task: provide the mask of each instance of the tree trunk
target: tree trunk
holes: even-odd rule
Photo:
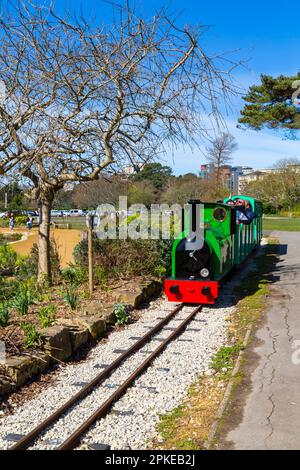
[[[43,199],[39,201],[39,220],[38,243],[38,252],[39,256],[38,265],[38,283],[51,285],[51,270],[50,247],[50,230],[51,210],[53,199],[49,198],[49,200],[43,198]]]

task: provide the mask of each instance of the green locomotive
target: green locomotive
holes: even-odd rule
[[[174,241],[172,251],[172,276],[165,280],[164,290],[169,301],[190,303],[213,304],[218,295],[220,281],[236,266],[240,265],[260,243],[262,236],[262,203],[252,198],[245,196],[234,196],[226,199],[221,203],[203,203],[201,217],[199,217],[200,201],[190,201],[189,206],[192,210],[183,215],[183,228],[180,237]],[[245,214],[242,204],[251,207],[252,217],[248,220],[245,216],[239,221],[238,214]],[[196,230],[202,233],[201,247],[196,242]],[[200,224],[203,232],[199,231]],[[233,205],[238,201],[238,205]]]

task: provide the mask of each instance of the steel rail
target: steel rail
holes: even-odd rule
[[[73,396],[41,423],[12,446],[11,446],[9,450],[25,450],[33,443],[36,438],[52,424],[56,421],[75,404],[90,394],[94,388],[110,376],[114,369],[116,369],[122,362],[139,349],[155,334],[179,312],[186,304],[181,304],[174,309],[164,318],[152,328],[127,350],[119,356],[100,373],[80,390],[80,391]]]
[[[126,391],[132,384],[138,376],[146,370],[151,363],[172,340],[177,337],[198,312],[202,309],[201,304],[191,312],[183,322],[153,351],[135,370],[118,388],[84,423],[79,427],[61,444],[55,450],[72,450],[78,445],[83,434],[99,419],[105,416],[112,406]]]

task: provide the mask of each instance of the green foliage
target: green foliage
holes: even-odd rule
[[[116,317],[116,324],[119,325],[123,325],[129,321],[130,316],[128,308],[123,304],[116,304],[114,308],[114,313]]]
[[[67,282],[78,286],[84,284],[88,279],[88,270],[86,266],[76,265],[72,264],[67,268],[63,269],[61,273],[64,280]]]
[[[20,291],[16,296],[13,301],[13,303],[12,305],[22,316],[27,314],[29,310],[30,303],[28,298],[27,293]]]
[[[134,175],[132,179],[134,181],[142,181],[147,180],[152,183],[156,190],[162,190],[166,184],[168,179],[172,176],[172,169],[168,166],[164,166],[159,163],[149,163],[144,165],[143,169]]]
[[[148,207],[150,207],[152,203],[156,202],[158,189],[155,187],[151,181],[143,180],[145,181],[136,181],[131,184],[128,189],[128,205],[135,204],[143,204]]]
[[[40,343],[41,336],[36,329],[36,326],[33,324],[24,322],[20,325],[25,334],[24,343],[24,348],[27,349],[36,345]]]
[[[4,327],[7,326],[9,319],[9,308],[7,304],[8,303],[1,303],[0,306],[0,327]]]
[[[278,211],[284,209],[289,212],[300,203],[300,175],[299,171],[300,165],[300,160],[296,159],[282,159],[275,164],[276,172],[262,175],[256,180],[249,183],[245,188],[246,194],[250,195],[263,202],[264,206],[268,213],[278,213]]]
[[[21,194],[23,193],[19,192],[13,196],[11,201],[8,206],[9,210],[16,210],[27,209],[26,198]]]
[[[0,234],[0,245],[4,245],[7,243],[21,240],[22,238],[22,234],[20,233],[14,233],[14,232],[12,233]]]
[[[71,283],[74,283],[76,278],[76,268],[73,266],[69,266],[71,267],[66,268],[61,271],[61,274],[64,280]]]
[[[76,286],[72,284],[66,286],[66,290],[64,295],[63,297],[64,299],[68,304],[72,311],[76,310],[79,304],[79,302],[80,298],[77,290],[77,286]]]
[[[0,277],[0,301],[7,301],[13,298],[18,288],[18,283],[17,279],[8,278],[1,276]]]
[[[26,225],[27,216],[19,215],[17,216],[15,216],[14,219],[15,226],[22,226]],[[3,227],[9,227],[9,217],[7,217],[3,219],[0,219],[0,226]]]
[[[108,281],[106,273],[104,268],[103,267],[103,266],[98,265],[93,268],[94,278],[95,283],[101,287],[103,289],[107,289],[107,285]]]
[[[27,206],[26,201],[27,203],[28,199],[22,197],[23,193],[23,188],[21,188],[17,182],[12,182],[10,185],[9,190],[4,184],[0,189],[0,200],[3,204],[5,197],[5,193],[6,193],[8,205],[8,209],[11,210],[18,210],[23,209],[27,210]],[[5,210],[4,206],[1,206],[1,210]],[[21,200],[22,200],[22,204],[20,205]]]
[[[101,240],[94,236],[93,241],[95,273],[97,271],[97,267],[101,266],[102,273],[100,277],[108,279],[121,276],[140,275],[167,275],[170,273],[172,240]],[[78,266],[87,266],[88,262],[88,249],[86,240],[82,240],[74,249],[74,258]]]
[[[34,287],[29,283],[31,282],[25,283],[20,283],[19,289],[17,293],[12,302],[12,305],[22,316],[27,314],[29,310],[30,304],[31,306],[34,302],[36,298],[36,292]]]
[[[263,219],[263,228],[264,230],[273,231],[292,231],[299,232],[300,230],[300,218],[289,218],[291,217],[283,218],[273,218]]]
[[[56,319],[56,315],[57,309],[55,305],[52,304],[47,306],[40,308],[37,316],[40,324],[41,328],[45,328],[51,326],[52,326]]]
[[[295,91],[293,84],[296,80],[300,80],[300,73],[294,76],[285,76],[281,75],[275,78],[267,75],[261,75],[261,84],[250,86],[248,93],[243,98],[247,103],[241,112],[241,117],[238,122],[257,130],[265,126],[272,128],[277,128],[300,129],[300,114],[292,102],[292,96]]]
[[[181,405],[161,417],[161,421],[159,422],[157,427],[159,432],[162,436],[165,442],[171,443],[172,448],[175,448],[179,450],[199,450],[199,444],[196,439],[190,437],[188,438],[181,435],[180,431],[183,427],[181,423],[182,418],[184,419],[187,415],[186,408],[182,405]]]
[[[234,364],[234,361],[241,348],[240,345],[233,345],[235,346],[225,347],[221,347],[219,350],[212,359],[210,365],[211,368],[218,372],[225,372],[225,373],[229,371],[233,368]]]
[[[168,204],[171,206],[174,204],[179,204],[183,206],[185,204],[191,199],[199,198],[199,197],[203,198],[203,195],[205,191],[203,180],[199,178],[194,174],[191,173],[172,179],[169,183],[162,194],[161,193],[160,202]]]
[[[167,270],[166,266],[160,265],[159,265],[155,267],[154,271],[154,275],[160,278],[162,278],[166,277]]]
[[[51,293],[46,291],[39,285],[38,286],[37,297],[37,301],[40,302],[48,302],[48,304],[51,300]]]
[[[10,247],[6,245],[1,245],[0,248],[0,270],[11,270],[13,271],[15,269],[18,257],[17,253]]]

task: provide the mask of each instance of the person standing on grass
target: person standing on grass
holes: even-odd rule
[[[13,231],[15,223],[14,217],[12,214],[9,219],[9,228],[12,232]]]
[[[29,231],[32,229],[33,225],[33,220],[31,216],[27,217],[27,219],[26,224]]]

